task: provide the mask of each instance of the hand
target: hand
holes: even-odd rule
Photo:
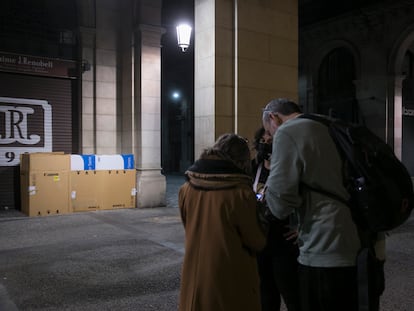
[[[283,235],[287,241],[291,241],[294,243],[292,244],[297,244],[298,232],[297,228],[292,228],[291,226],[287,225],[285,227],[290,229],[289,231],[283,234]]]
[[[265,234],[266,236],[268,233],[270,225],[270,221],[269,220],[266,216],[266,206],[262,201],[258,200],[257,203],[257,211],[256,209],[257,214],[257,218],[260,226]]]

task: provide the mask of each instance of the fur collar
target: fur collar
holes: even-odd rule
[[[234,188],[242,183],[251,187],[252,183],[252,178],[242,170],[229,161],[221,159],[217,157],[212,157],[204,159],[199,159],[187,170],[185,174],[189,183],[196,188],[206,190],[213,190]]]

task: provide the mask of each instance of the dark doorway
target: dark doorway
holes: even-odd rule
[[[161,75],[162,79],[161,106],[161,154],[162,172],[168,174],[175,173],[179,174],[183,173],[194,160],[194,49],[194,5],[193,0],[188,0],[174,1],[164,0],[162,10],[162,22],[166,31],[162,38],[162,46]],[[190,47],[183,53],[177,44],[176,27],[180,22],[185,22],[191,25],[193,28]]]
[[[406,76],[402,84],[402,154],[402,161],[409,171],[411,176],[414,176],[414,156],[413,158],[414,150],[414,55],[411,51],[407,51],[404,60],[402,74]]]
[[[24,62],[26,57],[46,62],[51,59],[55,61],[69,61],[74,64],[78,57],[78,20],[76,2],[71,0],[3,0],[0,12],[0,50],[4,59],[11,55]],[[37,100],[44,101],[51,107],[52,122],[51,131],[48,135],[52,136],[51,150],[44,151],[62,151],[66,153],[77,152],[79,144],[79,124],[77,118],[79,111],[77,99],[78,89],[78,80],[74,79],[72,74],[70,79],[64,74],[58,77],[51,74],[18,66],[7,67],[3,62],[0,74],[0,95],[3,99],[3,107],[15,105],[17,101]],[[20,165],[19,155],[25,152],[34,152],[29,144],[18,142],[3,142],[0,149],[0,158],[7,154],[9,161],[2,162],[0,166],[0,208],[20,208]],[[33,109],[33,118],[29,125],[25,124],[26,130],[31,130],[31,124],[35,127],[34,134],[41,136],[46,132],[42,128],[41,108]],[[5,111],[0,114],[0,138],[4,138],[6,129]],[[8,102],[9,97],[14,104]]]
[[[317,113],[328,115],[350,122],[359,123],[359,117],[358,104],[355,95],[355,87],[353,83],[355,79],[355,65],[353,56],[347,48],[341,47],[333,50],[325,57],[320,66],[318,79],[317,106]]]

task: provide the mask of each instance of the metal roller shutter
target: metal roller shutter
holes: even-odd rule
[[[45,77],[6,73],[0,73],[0,97],[16,98],[19,100],[39,100],[46,101],[51,108],[52,151],[62,151],[66,153],[72,153],[73,146],[77,144],[77,137],[73,138],[74,133],[72,115],[74,110],[74,106],[72,98],[74,80],[68,79]],[[11,166],[0,165],[0,208],[7,206],[10,208],[20,208],[19,164]],[[0,117],[0,137],[4,137],[5,125],[5,117]],[[10,145],[0,143],[0,153],[4,153],[6,146],[10,151]],[[32,122],[44,122],[43,118],[32,118]],[[44,128],[42,123],[39,128]],[[23,150],[20,146],[19,150]]]

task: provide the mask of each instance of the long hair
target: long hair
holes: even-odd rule
[[[253,147],[256,151],[258,151],[259,147],[259,145],[261,141],[262,140],[265,133],[265,130],[263,126],[259,128],[258,128],[255,133],[254,136],[253,143],[252,141]]]
[[[250,156],[250,152],[247,140],[239,135],[231,133],[226,133],[219,137],[211,148],[205,149],[200,158],[210,155],[216,155],[222,158],[231,162],[236,166],[244,171],[245,173],[250,175],[251,169]]]

